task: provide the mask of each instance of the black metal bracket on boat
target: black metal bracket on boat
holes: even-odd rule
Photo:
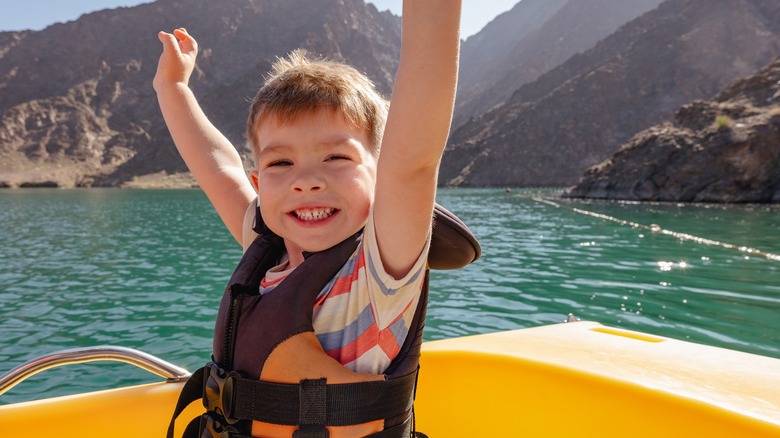
[[[68,365],[100,361],[112,361],[130,364],[165,378],[169,382],[178,382],[185,381],[192,375],[186,370],[147,353],[127,347],[111,346],[95,346],[57,351],[35,358],[20,365],[0,376],[0,396],[29,377],[49,369]]]

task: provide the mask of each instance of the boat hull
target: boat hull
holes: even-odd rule
[[[484,437],[556,437],[568,435],[610,437],[740,436],[761,437],[780,437],[780,360],[580,322],[429,342],[424,343],[416,405],[417,428],[433,438]],[[11,437],[111,437],[164,436],[181,383],[159,383],[0,406],[0,435]],[[197,403],[190,406],[177,425],[177,431],[203,410]]]
[[[680,437],[703,436],[743,437],[780,437],[780,360],[580,322],[433,342],[426,345],[416,404],[418,429],[434,437],[549,437],[572,436],[599,437]]]

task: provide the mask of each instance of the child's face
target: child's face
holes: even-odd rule
[[[302,115],[292,122],[281,123],[276,117],[270,116],[257,127],[258,148],[257,167],[252,176],[257,188],[262,217],[269,228],[284,239],[291,258],[302,251],[315,252],[330,248],[353,234],[365,225],[374,196],[377,161],[369,152],[369,136],[366,130],[355,127],[342,116],[327,108]]]

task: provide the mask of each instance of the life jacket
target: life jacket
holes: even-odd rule
[[[407,336],[399,352],[385,371],[386,380],[329,385],[325,379],[303,380],[297,384],[285,384],[258,380],[266,360],[278,345],[295,335],[314,331],[312,321],[314,303],[319,293],[338,272],[357,248],[362,238],[362,231],[324,251],[304,254],[305,260],[269,293],[259,295],[259,285],[268,270],[278,263],[285,249],[283,240],[266,227],[257,208],[254,230],[259,235],[247,249],[234,272],[223,295],[216,321],[211,362],[194,373],[183,389],[168,430],[168,437],[173,437],[174,420],[192,401],[202,398],[207,413],[191,422],[182,436],[205,438],[238,438],[251,436],[252,420],[298,427],[292,438],[328,438],[327,426],[349,426],[384,419],[384,430],[368,436],[372,438],[407,438],[413,434],[413,406],[428,293],[428,268],[426,272],[420,298]],[[435,205],[428,263],[429,269],[458,269],[479,258],[481,251],[479,244],[465,224],[443,207]]]

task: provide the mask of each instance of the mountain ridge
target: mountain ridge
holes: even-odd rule
[[[198,64],[190,84],[208,116],[246,157],[243,134],[249,99],[254,95],[274,59],[299,47],[314,54],[348,62],[374,79],[380,91],[389,95],[400,52],[400,19],[360,0],[325,0],[314,3],[303,0],[225,0],[218,3],[202,0],[161,0],[128,8],[105,10],[83,15],[75,21],[50,26],[43,30],[0,33],[0,164],[0,185],[15,187],[25,184],[67,187],[125,185],[142,175],[187,172],[165,128],[151,84],[161,49],[156,32],[184,26],[199,40],[200,49]]]
[[[453,125],[458,126],[471,117],[484,113],[508,97],[509,92],[531,82],[577,53],[587,50],[632,19],[658,6],[662,0],[524,0],[509,11],[497,17],[480,32],[463,43],[461,73]]]
[[[610,156],[635,133],[668,119],[679,106],[696,99],[711,97],[733,80],[753,73],[780,53],[780,22],[772,19],[780,14],[780,3],[766,0],[711,1],[699,0],[667,0],[657,8],[628,23],[584,53],[576,55],[536,80],[516,90],[504,103],[454,130],[442,163],[439,184],[455,186],[565,186],[573,184],[586,169]]]
[[[185,26],[198,38],[201,47],[198,64],[190,84],[210,119],[248,159],[243,136],[247,105],[275,58],[299,47],[354,65],[374,80],[381,92],[389,96],[400,50],[401,19],[360,0],[323,0],[314,4],[303,0],[226,0],[218,4],[204,0],[160,0],[133,7],[100,11],[38,31],[0,32],[0,186],[129,186],[143,178],[187,174],[163,122],[151,84],[161,48],[156,37],[157,30]],[[506,38],[520,34],[533,53],[575,49],[568,45],[533,45],[548,28],[565,27],[558,35],[579,35],[575,18],[594,24],[576,9],[614,4],[615,0],[551,1],[524,0],[464,43],[462,84],[484,78],[481,90],[501,90],[500,101],[485,112],[478,110],[454,128],[441,165],[440,184],[459,186],[563,186],[572,184],[589,167],[609,157],[634,134],[670,118],[681,105],[714,95],[731,81],[752,73],[780,54],[780,6],[776,0],[668,0],[622,26],[581,53],[576,53],[530,82],[516,88],[501,81],[501,77],[520,76],[495,63],[489,75],[482,68],[497,60],[484,47],[506,45],[496,53],[510,54],[519,45]],[[641,8],[650,8],[661,0],[633,0],[620,20],[604,20],[612,26]],[[532,12],[520,23],[510,13],[520,9]],[[529,24],[518,34],[517,23]],[[512,62],[513,55],[498,60]]]

